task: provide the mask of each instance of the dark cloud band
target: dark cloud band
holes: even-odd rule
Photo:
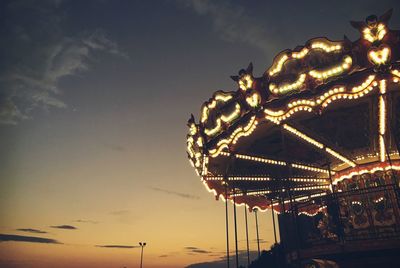
[[[0,242],[14,241],[15,242],[26,242],[37,243],[56,244],[62,244],[58,241],[53,239],[47,238],[38,237],[28,236],[23,236],[11,234],[0,234]]]
[[[18,228],[20,229],[16,229],[16,231],[24,232],[35,233],[39,234],[43,234],[47,233],[46,231],[38,230],[39,229],[27,228]]]
[[[55,226],[50,226],[51,228],[62,229],[70,230],[74,230],[78,229],[77,227],[70,225],[57,225]]]

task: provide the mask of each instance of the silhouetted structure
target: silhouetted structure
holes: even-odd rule
[[[274,255],[287,266],[325,266],[338,264],[342,267],[371,267],[379,263],[389,266],[400,261],[398,254],[400,247],[400,211],[399,207],[400,163],[399,150],[400,116],[400,32],[388,29],[391,10],[379,17],[372,15],[363,22],[351,22],[352,26],[360,31],[361,37],[353,42],[346,37],[340,41],[332,41],[323,37],[311,39],[303,46],[281,52],[275,58],[271,67],[259,78],[254,77],[252,64],[231,78],[239,84],[237,91],[228,92],[218,91],[202,106],[200,120],[196,124],[193,114],[188,123],[187,149],[189,159],[208,190],[217,197],[234,201],[234,206],[244,204],[251,210],[256,209],[263,211],[271,207],[279,213],[280,245],[272,251],[263,253],[258,263],[270,262]],[[255,262],[249,267],[261,267]]]

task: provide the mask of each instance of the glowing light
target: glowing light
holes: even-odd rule
[[[222,121],[228,123],[226,122],[230,122],[237,118],[240,114],[241,110],[241,108],[239,104],[237,102],[235,105],[235,109],[232,113],[227,116],[223,115],[220,117]]]
[[[319,168],[311,166],[299,164],[292,164],[290,165],[294,168],[310,171],[324,173],[329,174],[329,171],[324,169]],[[331,174],[336,173],[332,171]]]
[[[233,96],[229,94],[224,94],[220,93],[215,96],[215,100],[218,101],[226,102],[230,100],[230,98],[231,100]]]
[[[301,182],[327,182],[328,179],[324,178],[307,177],[296,177],[292,178],[289,178],[290,181]]]
[[[399,171],[400,169],[400,165],[396,165],[394,164],[392,165],[388,164],[384,167],[380,166],[382,165],[380,162],[379,166],[376,166],[371,168],[367,168],[360,170],[353,171],[347,174],[343,175],[340,176],[334,179],[333,184],[336,185],[337,183],[346,179],[349,179],[353,177],[354,176],[359,176],[365,174],[372,174],[378,171],[382,171],[395,170]]]
[[[303,133],[292,127],[284,123],[283,128],[287,130],[293,134],[297,136],[303,140],[315,146],[320,149],[325,149],[325,151],[335,157],[353,167],[357,166],[354,162],[348,159],[337,152],[328,147]]]
[[[288,104],[289,110],[285,111],[283,110],[279,110],[275,111],[270,109],[264,109],[265,118],[272,122],[276,124],[280,124],[282,120],[286,120],[294,114],[298,112],[303,111],[312,112],[314,107],[321,105],[323,109],[324,108],[334,101],[340,99],[357,99],[364,96],[374,89],[378,85],[375,80],[375,75],[370,75],[363,83],[359,85],[352,88],[351,93],[345,93],[346,90],[345,87],[336,87],[331,89],[318,97],[314,100],[307,100],[303,99],[294,101]],[[392,73],[397,76],[398,73],[400,79],[400,72],[394,70]]]
[[[361,161],[367,159],[375,158],[380,154],[376,153],[374,154],[368,154],[356,156],[355,159],[357,161]]]
[[[234,143],[232,144],[236,144],[240,137],[247,136],[249,135],[255,130],[258,123],[255,116],[253,116],[249,121],[247,125],[243,127],[239,127],[233,131],[229,138],[220,140],[217,144],[217,148],[211,149],[209,151],[211,157],[216,157],[221,153],[224,148],[229,148],[229,144]]]
[[[390,50],[388,47],[384,47],[380,50],[370,50],[368,54],[368,57],[371,62],[377,65],[381,65],[387,63],[390,57]]]
[[[192,136],[190,136],[189,138],[188,136],[187,143],[187,152],[188,152],[190,157],[192,158],[194,157],[194,153],[193,146],[194,140]]]
[[[239,154],[235,154],[234,156],[239,159],[250,160],[252,161],[265,163],[274,165],[278,165],[285,166],[287,162],[281,161],[265,158],[257,157],[245,155]]]
[[[327,152],[338,159],[344,162],[352,167],[354,167],[357,165],[352,161],[350,160],[333,150],[327,147],[326,149],[325,147],[326,152]]]
[[[239,83],[239,87],[244,91],[245,91],[250,88],[251,88],[253,84],[253,80],[251,76],[252,75],[247,74],[245,75],[244,76],[240,78]]]
[[[200,152],[196,152],[194,157],[196,161],[193,163],[195,163],[195,167],[198,168],[201,166],[201,156],[202,156]]]
[[[320,79],[326,79],[333,76],[340,74],[351,67],[352,63],[352,60],[350,56],[346,56],[341,64],[332,68],[323,71],[311,70],[309,73],[309,75],[315,78]]]
[[[227,115],[222,115],[218,118],[216,120],[216,126],[213,128],[210,129],[206,127],[204,131],[207,136],[213,136],[220,132],[221,130],[222,124],[221,120],[222,121],[226,123],[229,123],[235,119],[239,116],[241,112],[241,108],[239,104],[237,102],[235,105],[235,110],[230,114],[226,116]]]
[[[324,108],[328,106],[331,102],[336,100],[339,99],[357,99],[367,94],[371,91],[373,90],[373,89],[376,85],[375,80],[372,84],[362,91],[355,93],[349,94],[351,93],[336,94],[328,98],[322,103],[322,107]],[[319,100],[317,100],[317,103],[321,101]]]
[[[288,108],[292,108],[298,106],[306,105],[311,106],[315,106],[315,102],[310,100],[300,99],[302,100],[297,100],[292,102],[288,104]]]
[[[362,83],[362,84],[358,86],[353,87],[351,91],[354,93],[357,93],[364,90],[369,87],[374,80],[375,79],[375,75],[371,75],[363,82]]]
[[[193,122],[190,126],[189,130],[189,134],[193,136],[194,135],[197,133],[197,129],[195,124]]]
[[[380,161],[383,162],[384,162],[386,158],[385,141],[384,137],[386,129],[386,116],[385,101],[382,95],[379,98],[379,139],[380,157]]]
[[[284,123],[283,128],[287,130],[293,134],[297,136],[311,144],[321,149],[325,146],[323,144],[318,142],[310,137],[306,135],[292,127]]]
[[[319,185],[317,186],[311,186],[299,187],[295,187],[291,190],[296,191],[307,191],[311,190],[328,189],[329,187],[329,185]]]
[[[271,193],[271,191],[269,190],[263,190],[259,191],[249,192],[244,192],[233,194],[230,195],[233,197],[246,196],[259,195],[263,195]]]
[[[260,104],[261,100],[260,95],[259,96],[258,92],[255,92],[250,95],[251,96],[246,97],[246,102],[252,107],[256,107]]]
[[[228,177],[228,181],[251,181],[255,182],[264,181],[269,181],[272,179],[268,177],[248,177],[234,176],[230,176],[232,177]],[[207,181],[223,181],[225,177],[221,176],[210,176],[202,178]]]
[[[279,87],[277,87],[277,85],[273,83],[270,83],[269,87],[270,91],[274,93],[275,94],[283,94],[296,89],[300,88],[303,84],[305,80],[306,76],[306,74],[300,74],[299,78],[293,83],[289,84],[286,84]]]
[[[281,116],[285,113],[285,112],[281,110],[277,111],[273,111],[268,109],[265,109],[264,112],[269,115],[274,117]]]
[[[375,200],[373,200],[374,203],[378,203],[384,200],[384,197],[381,197]]]
[[[228,148],[228,144],[222,144],[217,148],[209,150],[210,155],[213,159],[214,158],[223,153],[223,149]]]
[[[385,138],[386,126],[386,102],[383,94],[387,93],[386,92],[386,81],[382,79],[379,83],[379,87],[381,95],[379,97],[379,114],[378,118],[379,126],[379,141],[380,157],[380,161],[383,162],[386,160]]]
[[[202,176],[207,175],[208,171],[208,166],[209,158],[205,155],[203,155],[203,163],[202,172]]]
[[[384,24],[381,23],[376,26],[377,27],[370,28],[368,27],[364,28],[363,33],[363,35],[364,39],[365,39],[372,43],[376,41],[381,40],[383,39],[387,32],[386,28]],[[374,31],[375,33],[372,32]]]
[[[289,59],[289,58],[286,54],[282,56],[278,61],[275,67],[276,68],[274,68],[269,71],[269,75],[272,76],[281,71],[282,68],[284,63]]]
[[[196,143],[199,147],[203,147],[203,143],[204,145],[203,140],[203,139],[200,135],[197,139]]]
[[[203,123],[206,122],[208,118],[209,110],[214,109],[217,105],[218,102],[222,102],[224,103],[232,99],[233,97],[231,93],[224,93],[220,92],[214,96],[214,99],[209,103],[204,105],[202,109],[201,115],[201,119],[199,120]]]
[[[299,52],[292,52],[291,56],[296,59],[300,59],[307,55],[309,51],[309,49],[305,47],[306,48],[304,48]]]
[[[210,129],[206,128],[204,131],[207,136],[213,136],[218,133],[221,129],[221,120],[219,117],[216,121],[216,126],[214,128]]]
[[[316,42],[311,45],[312,50],[313,49],[320,49],[324,50],[324,51],[329,53],[335,51],[341,50],[342,49],[341,45],[334,45],[330,46],[324,43],[320,42]]]
[[[319,193],[306,196],[299,197],[294,199],[294,201],[303,201],[314,198],[314,197],[318,197],[323,196],[327,194],[326,192],[321,192],[323,193]],[[286,204],[291,202],[290,200],[286,200],[282,203]],[[277,202],[272,204],[274,204],[274,206],[279,205],[279,203]]]
[[[395,69],[396,70],[392,70],[391,73],[396,76],[400,78],[400,71]]]

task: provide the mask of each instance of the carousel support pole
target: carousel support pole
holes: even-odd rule
[[[259,235],[258,222],[258,218],[257,214],[258,210],[256,207],[253,211],[254,211],[255,215],[256,228],[257,242],[258,253],[258,257],[260,257],[260,250]]]
[[[396,147],[398,153],[400,156],[400,143],[398,137],[397,137],[392,123],[393,119],[391,120],[390,121],[391,122],[390,127],[391,133],[393,137]],[[389,120],[387,121],[389,122]]]
[[[344,233],[342,221],[340,215],[340,206],[339,202],[333,183],[331,168],[331,164],[329,160],[327,159],[328,174],[331,188],[332,192],[333,205],[334,205],[337,211],[336,215],[337,217],[336,221],[337,221],[338,232],[339,241],[344,242]]]
[[[385,141],[385,147],[386,155],[388,159],[388,161],[391,167],[392,167],[392,162],[391,157],[389,152],[389,148],[388,148],[386,140]],[[397,183],[396,182],[396,178],[395,171],[391,170],[392,172],[393,178],[392,176],[392,181],[394,184],[396,188]],[[395,143],[397,144],[396,141]]]
[[[229,226],[228,209],[228,185],[226,181],[225,184],[225,212],[226,230],[226,249],[227,263],[227,267],[229,268],[230,266],[229,246]]]
[[[271,199],[271,208],[272,220],[273,224],[274,238],[275,244],[277,244],[276,226],[275,225],[275,216],[273,203],[273,199]]]
[[[294,207],[294,203],[291,186],[291,181],[288,179],[292,176],[292,172],[291,165],[287,165],[287,168],[285,174],[285,182],[284,187],[285,185],[285,191],[287,194],[289,198],[289,209],[291,216],[292,223],[294,224],[294,233],[295,237],[294,242],[295,251],[297,256],[295,261],[298,266],[300,266],[299,259],[299,245],[301,240],[300,237],[300,232],[298,224],[298,221],[297,206],[295,210]],[[281,129],[281,147],[283,150],[284,155],[285,159],[290,161],[291,159],[288,154],[287,145],[284,132],[282,126]]]
[[[234,219],[234,225],[235,243],[235,251],[236,267],[239,268],[238,250],[238,246],[237,229],[237,220],[236,205],[235,192],[235,188],[233,188],[233,201]]]
[[[248,229],[248,228],[247,209],[246,205],[244,206],[245,220],[246,236],[247,253],[247,258],[248,266],[250,265],[250,261],[249,246]]]
[[[329,160],[327,159],[328,174],[331,188],[332,192],[333,195],[335,192],[333,184],[333,181],[331,171],[331,165]]]

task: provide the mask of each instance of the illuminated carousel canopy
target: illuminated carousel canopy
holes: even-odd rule
[[[276,56],[271,65],[261,77],[254,77],[252,64],[231,78],[237,83],[237,90],[228,92],[218,91],[202,105],[198,122],[192,115],[188,122],[187,151],[190,161],[205,185],[217,198],[222,196],[239,204],[245,203],[250,208],[266,209],[279,202],[285,204],[303,201],[343,189],[352,178],[381,171],[397,173],[400,168],[398,151],[400,128],[400,105],[399,83],[400,79],[400,32],[388,28],[391,10],[379,17],[370,15],[364,22],[351,22],[352,26],[360,31],[360,38],[352,43],[346,36],[344,40],[332,41],[324,37],[312,39],[292,50],[284,50]],[[283,206],[274,206],[277,211],[281,210]]]

